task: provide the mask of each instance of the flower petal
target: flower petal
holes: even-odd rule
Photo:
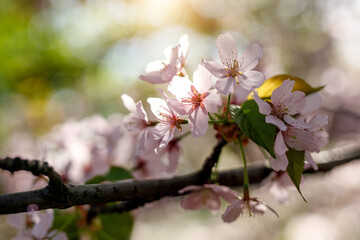
[[[179,56],[178,57],[179,47],[177,46],[173,47],[169,47],[164,50],[164,54],[167,60],[169,65],[176,65],[176,62]]]
[[[157,118],[161,120],[163,117],[164,112],[168,114],[170,111],[167,104],[165,100],[160,98],[148,98],[147,101],[150,105],[151,110],[155,116]]]
[[[269,103],[266,102],[259,97],[257,91],[254,91],[253,97],[259,108],[259,112],[264,115],[269,115],[271,113],[272,109]]]
[[[208,121],[209,117],[207,111],[200,107],[197,107],[189,116],[189,124],[191,132],[193,136],[193,137],[197,137],[201,136],[205,134],[208,128]]]
[[[181,36],[179,42],[179,48],[180,56],[181,54],[183,58],[186,59],[187,56],[189,51],[190,45],[189,36],[186,34],[185,34]]]
[[[285,131],[287,128],[284,122],[277,118],[276,116],[272,115],[267,115],[265,118],[265,122],[268,123],[272,124],[278,127],[281,131]]]
[[[225,78],[227,73],[227,71],[223,65],[223,64],[216,62],[211,61],[207,61],[203,59],[202,62],[202,63],[207,70],[216,77],[219,78]]]
[[[160,84],[164,83],[163,79],[162,78],[162,73],[159,69],[159,71],[155,71],[147,73],[146,75],[142,75],[139,77],[140,79],[152,84]]]
[[[263,54],[263,52],[261,46],[257,43],[253,43],[246,49],[240,60],[240,71],[248,71],[254,68],[258,63],[258,59],[262,58]]]
[[[157,154],[168,145],[169,142],[173,139],[174,135],[175,127],[171,127],[173,126],[169,123],[167,122],[161,122],[155,126],[155,130],[157,130],[161,135],[160,140],[161,138],[159,146],[156,148],[155,149],[155,153]]]
[[[278,155],[283,155],[288,151],[288,147],[286,146],[283,138],[282,133],[283,132],[279,131],[276,137],[274,145],[274,150],[277,156]]]
[[[239,78],[239,82],[240,86],[247,90],[253,90],[253,89],[261,86],[265,79],[265,77],[263,73],[256,71],[247,71],[240,75]]]
[[[312,151],[317,151],[319,150],[314,138],[313,134],[304,129],[300,129],[290,126],[289,125],[287,129],[284,133],[284,140],[285,142],[289,147],[294,149],[298,151],[305,151],[303,150],[314,152]]]
[[[181,190],[178,191],[179,194],[182,194],[188,192],[202,190],[203,188],[203,186],[191,185],[190,185],[186,187],[181,189]]]
[[[302,120],[299,120],[292,117],[288,115],[285,115],[284,118],[285,121],[290,125],[299,129],[307,129],[311,127],[311,124],[307,123]]]
[[[191,210],[196,210],[201,209],[204,205],[203,197],[203,193],[201,191],[197,191],[189,194],[183,198],[180,202],[180,206],[184,209]]]
[[[327,115],[317,114],[310,120],[309,124],[312,126],[307,130],[311,132],[312,132],[320,130],[322,127],[328,124],[329,116]]]
[[[238,60],[238,51],[235,39],[234,38],[231,34],[227,33],[223,34],[221,34],[217,39],[217,48],[220,59],[222,63],[226,66],[230,68],[234,65],[234,60]]]
[[[238,196],[237,192],[226,186],[214,184],[205,184],[204,186],[211,189],[218,195],[225,199],[226,201],[230,203],[234,202],[237,198]]]
[[[277,158],[275,159],[271,157],[270,158],[270,164],[271,168],[275,170],[276,171],[285,171],[288,165],[288,160],[286,154],[282,154],[284,155],[277,155]]]
[[[247,90],[241,87],[240,85],[236,84],[234,88],[234,93],[232,94],[232,98],[231,103],[234,104],[241,105],[246,101],[248,96],[252,91],[253,90]]]
[[[173,64],[168,64],[170,65],[166,65],[162,71],[162,76],[161,74],[163,82],[167,83],[171,81],[173,77],[177,74],[177,70],[175,65]]]
[[[316,172],[318,169],[318,167],[316,163],[313,159],[310,152],[309,151],[305,151],[305,157],[307,161]]]
[[[283,103],[285,108],[285,113],[287,113],[289,115],[293,115],[298,113],[304,108],[306,101],[305,94],[304,92],[296,91],[294,92],[292,92],[288,100]],[[287,108],[287,112],[286,110]]]
[[[234,91],[235,79],[232,77],[228,77],[226,78],[220,79],[216,81],[215,87],[218,91],[224,95],[228,95],[228,94],[233,92]]]
[[[213,192],[209,193],[211,194],[208,193],[207,198],[205,204],[208,209],[211,210],[216,211],[214,210],[219,210],[221,206],[221,202],[219,196],[217,195]]]
[[[320,94],[316,93],[312,94],[311,94],[307,96],[306,97],[306,102],[304,107],[301,111],[300,114],[304,115],[312,113],[316,111],[321,107],[322,103],[322,98]]]
[[[210,90],[209,93],[209,95],[204,98],[203,101],[202,101],[206,110],[211,113],[215,113],[219,110],[217,109],[223,104],[222,99],[219,93],[215,90]]]
[[[169,159],[168,172],[170,173],[174,173],[176,170],[178,165],[178,161],[180,157],[181,153],[180,147],[178,143],[178,142],[176,143],[170,143],[169,149],[168,152],[168,161]]]
[[[130,96],[126,94],[122,94],[121,97],[121,98],[125,107],[131,112],[135,112],[136,110],[136,105],[134,101]]]
[[[196,89],[199,93],[203,93],[208,91],[211,87],[212,83],[211,78],[211,74],[203,65],[199,64],[193,75],[193,82]]]
[[[244,205],[244,201],[239,199],[230,204],[227,208],[225,212],[222,216],[223,221],[229,223],[235,221],[240,215],[243,211]]]
[[[173,94],[180,102],[182,98],[189,97],[189,92],[191,91],[191,87],[192,83],[189,79],[184,77],[174,76],[172,80],[169,84],[168,87],[168,91],[172,94]]]
[[[279,87],[273,91],[271,97],[271,101],[275,108],[279,109],[283,108],[281,107],[285,100],[286,102],[289,97],[290,97],[292,90],[295,84],[295,81],[290,81],[289,79],[284,81],[283,82],[280,87]]]

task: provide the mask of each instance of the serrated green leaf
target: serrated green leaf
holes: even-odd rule
[[[61,211],[55,209],[54,214],[54,221],[52,227],[53,230],[62,231],[60,232],[65,232],[69,240],[75,240],[79,239],[79,230],[76,223],[79,218],[79,216],[75,214],[65,213]]]
[[[259,111],[257,103],[253,100],[249,100],[244,102],[241,108],[239,106],[233,105],[230,106],[230,112],[231,116],[244,134],[248,136],[254,142],[268,151],[270,155],[276,158],[274,151],[274,145],[276,134],[276,127],[271,124],[267,124],[265,121],[265,115],[261,114]]]
[[[305,152],[303,151],[297,151],[293,149],[290,148],[286,153],[286,155],[288,159],[288,166],[286,170],[290,178],[294,184],[300,194],[304,200],[306,203],[306,201],[302,194],[300,190],[300,184],[302,176],[302,174],[304,170]]]
[[[119,214],[115,213],[109,214],[100,214],[99,217],[101,221],[102,225],[102,229],[97,233],[100,235],[101,239],[121,239],[123,240],[130,239],[134,223],[134,221],[133,216],[129,213],[127,212]]]
[[[96,176],[86,182],[86,184],[95,184],[100,183],[104,181],[116,181],[133,178],[133,177],[129,171],[123,168],[113,166],[105,176]]]
[[[294,86],[293,91],[301,91],[305,93],[306,95],[317,92],[324,88],[324,86],[319,87],[315,88],[312,87],[302,79],[289,75],[283,74],[281,75],[277,75],[270,78],[265,81],[257,90],[259,97],[264,99],[266,98],[270,98],[272,94],[273,90],[274,90],[279,87],[283,82],[284,81],[288,79],[296,81]]]

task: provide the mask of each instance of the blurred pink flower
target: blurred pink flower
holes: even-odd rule
[[[184,68],[183,68],[186,62],[186,58],[189,50],[189,40],[188,35],[183,35],[180,39],[178,45],[172,48],[168,47],[164,52],[167,59],[163,61],[159,60],[151,62],[147,65],[146,69],[147,75],[141,75],[139,79],[146,81],[150,83],[155,84],[167,83],[171,81],[173,77],[177,75],[180,76],[185,76],[187,75]]]
[[[179,156],[180,158],[181,148],[178,140],[174,140],[170,141],[168,145],[164,148],[157,154],[154,151],[154,147],[159,144],[160,139],[159,141],[154,141],[147,145],[145,149],[143,149],[136,154],[134,158],[134,171],[132,172],[135,178],[142,179],[156,178],[163,177],[168,177],[174,175],[177,168],[178,162]]]
[[[30,240],[34,239],[39,240],[47,239],[60,240],[66,240],[68,239],[65,233],[57,231],[53,231],[49,232],[50,229],[53,223],[54,217],[54,209],[49,209],[42,211],[31,211],[27,213],[21,213],[9,215],[7,219],[8,224],[14,227],[19,231],[17,236],[11,240],[25,240],[29,239]]]
[[[215,77],[219,78],[215,86],[220,93],[227,95],[234,92],[235,84],[239,84],[241,88],[251,91],[262,84],[266,77],[260,72],[251,70],[257,65],[258,61],[263,55],[261,47],[258,43],[254,43],[246,49],[242,57],[238,57],[238,51],[235,40],[228,32],[220,35],[217,39],[217,48],[221,63],[203,60],[203,64]]]
[[[106,119],[98,115],[94,115],[79,121],[69,120],[63,124],[55,127],[51,133],[43,138],[43,142],[46,152],[46,159],[62,176],[64,180],[68,180],[73,183],[83,183],[95,176],[107,173],[111,164],[114,164],[121,155],[118,156],[116,150],[118,150],[120,141],[124,134],[123,124],[121,116],[115,115]],[[124,153],[129,149],[124,149]]]
[[[125,106],[130,112],[129,114],[125,116],[123,121],[125,127],[130,133],[134,134],[137,139],[137,147],[141,149],[144,148],[149,136],[150,123],[148,119],[148,117],[143,107],[142,101],[138,101],[136,104],[134,101],[129,95],[125,94],[124,93],[121,97],[123,102]]]
[[[211,86],[211,74],[200,64],[193,75],[193,83],[187,78],[183,78],[175,76],[168,86],[168,90],[174,95],[178,101],[172,101],[171,104],[174,110],[178,112],[181,115],[189,115],[189,125],[193,136],[196,137],[204,135],[207,131],[209,118],[208,113],[213,113],[218,111],[219,106],[223,105],[221,97],[216,90],[210,90]]]
[[[197,210],[205,206],[210,210],[214,211],[219,210],[221,206],[220,197],[224,198],[227,202],[231,203],[236,200],[238,195],[236,191],[233,190],[228,187],[215,184],[204,184],[203,186],[199,186],[191,185],[184,188],[178,191],[179,194],[190,192],[181,200],[180,204],[182,208],[190,210]]]
[[[248,214],[250,216],[257,215],[261,215],[265,213],[267,209],[268,209],[274,213],[278,218],[279,216],[274,209],[273,209],[263,202],[260,201],[256,198],[244,198],[238,197],[237,199],[230,204],[227,208],[225,212],[222,216],[223,221],[229,223],[235,221],[239,216]]]
[[[289,190],[296,190],[296,189],[289,176],[286,171],[280,171],[278,172],[273,172],[265,179],[261,182],[262,188],[268,189],[271,194],[281,203],[285,203],[289,201]]]

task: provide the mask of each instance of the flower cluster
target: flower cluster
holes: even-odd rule
[[[271,90],[271,96],[262,96],[261,89],[265,80],[264,74],[255,69],[263,54],[259,43],[253,43],[240,55],[234,38],[226,32],[217,38],[217,48],[220,62],[202,60],[190,78],[186,71],[186,60],[189,50],[189,36],[183,35],[178,44],[165,50],[166,59],[149,63],[144,74],[139,78],[151,84],[163,84],[159,97],[151,97],[147,99],[153,118],[146,111],[142,101],[135,102],[128,94],[120,96],[125,107],[129,112],[126,116],[114,115],[106,119],[97,115],[78,122],[70,121],[54,129],[53,133],[44,138],[47,143],[45,147],[47,158],[64,179],[74,183],[83,183],[97,175],[106,175],[112,165],[125,166],[130,165],[132,176],[141,179],[167,177],[175,175],[182,149],[180,143],[183,138],[191,134],[195,138],[204,136],[212,124],[218,138],[239,144],[244,168],[243,192],[241,196],[229,187],[219,185],[215,167],[209,179],[204,179],[205,184],[201,186],[190,185],[178,191],[178,195],[185,195],[179,205],[188,210],[197,210],[205,206],[212,211],[220,210],[222,198],[230,204],[222,216],[223,222],[232,222],[242,215],[257,215],[269,210],[278,216],[274,210],[257,198],[250,195],[246,156],[243,147],[250,140],[262,147],[270,154],[270,165],[276,172],[271,175],[271,186],[266,187],[277,196],[282,203],[287,200],[287,189],[294,185],[300,192],[300,182],[305,160],[316,170],[317,166],[310,153],[317,152],[327,143],[328,135],[323,128],[328,122],[328,116],[314,113],[310,116],[303,115],[321,104],[321,98],[305,96],[312,91],[293,91],[295,84],[306,84],[291,77],[283,78]],[[49,218],[48,223],[52,222],[52,213],[40,212],[30,219],[35,230],[38,221],[43,222],[44,214]],[[41,237],[48,236],[56,236],[48,233],[49,227],[42,227]],[[297,161],[300,168],[292,172],[287,167]],[[26,233],[32,231],[35,238],[39,235],[36,231],[26,228]],[[124,158],[131,159],[131,163],[125,163]],[[315,90],[307,85],[307,89]],[[297,158],[293,157],[295,151]],[[186,123],[190,128],[185,128]]]
[[[241,106],[249,97],[251,93],[258,106],[258,114],[266,115],[264,124],[275,125],[277,130],[274,136],[273,149],[267,149],[271,155],[270,164],[275,171],[286,171],[289,160],[287,156],[289,149],[302,152],[312,167],[316,170],[317,166],[311,156],[310,152],[319,152],[321,147],[325,146],[327,142],[327,134],[323,127],[328,123],[328,116],[318,114],[310,118],[302,115],[306,109],[305,105],[313,105],[320,106],[320,102],[307,103],[307,98],[304,92],[298,91],[292,91],[296,82],[290,79],[283,79],[281,85],[272,91],[271,99],[264,100],[260,97],[256,89],[261,87],[265,79],[264,74],[254,69],[263,55],[261,47],[258,43],[251,44],[240,57],[235,40],[230,34],[226,33],[220,35],[217,39],[217,48],[220,62],[202,60],[193,74],[191,81],[185,70],[187,56],[189,49],[189,39],[187,35],[182,36],[178,44],[174,47],[168,47],[165,51],[166,61],[155,61],[148,64],[145,75],[141,75],[140,79],[152,84],[166,84],[166,90],[159,90],[162,98],[147,98],[148,103],[155,118],[150,121],[141,101],[136,103],[131,97],[125,94],[121,96],[125,107],[131,112],[124,118],[126,130],[131,133],[137,144],[134,156],[134,175],[141,178],[166,176],[175,172],[180,152],[180,141],[187,133],[180,135],[183,129],[182,124],[188,124],[192,135],[196,138],[202,136],[207,132],[209,124],[213,123],[218,137],[222,138],[229,142],[234,141],[242,145],[245,139],[249,138],[260,145],[255,138],[246,134],[236,119],[231,119],[229,113],[230,104]],[[188,194],[181,202],[181,206],[186,209],[195,210],[205,206],[212,210],[220,209],[220,196],[231,204],[222,217],[225,222],[232,222],[241,214],[247,212],[251,215],[264,213],[267,208],[277,215],[275,211],[256,198],[250,197],[247,179],[244,174],[244,196],[240,197],[230,189],[224,186],[220,186],[210,181],[202,186],[189,186],[179,191],[179,194]],[[244,169],[246,166],[245,154],[243,155]],[[213,87],[212,79],[217,79]],[[298,183],[294,182],[295,186],[299,189]],[[167,156],[167,161],[160,160]],[[294,176],[290,176],[291,182]]]
[[[285,80],[280,87],[274,90],[271,96],[271,102],[266,102],[259,97],[256,91],[255,91],[253,96],[259,107],[259,112],[267,116],[265,117],[266,123],[274,124],[279,130],[279,131],[276,137],[274,149],[276,155],[276,159],[270,158],[271,167],[276,171],[282,170],[285,171],[288,164],[288,160],[286,153],[289,149],[289,147],[298,151],[305,151],[306,159],[316,171],[317,167],[316,165],[309,152],[319,152],[321,147],[326,146],[328,137],[326,132],[321,128],[328,124],[328,116],[319,114],[306,121],[304,117],[298,116],[296,118],[292,117],[297,115],[304,109],[306,102],[305,93],[298,91],[292,92],[295,82],[296,81]]]

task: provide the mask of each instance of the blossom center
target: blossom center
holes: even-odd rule
[[[187,104],[191,104],[193,110],[197,108],[198,107],[205,108],[203,101],[203,100],[210,94],[207,92],[200,94],[192,84],[191,88],[191,92],[188,93],[189,97],[186,97],[181,100],[182,103]]]

